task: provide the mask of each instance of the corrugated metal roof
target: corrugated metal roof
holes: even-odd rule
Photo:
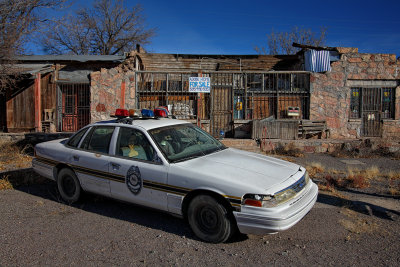
[[[91,61],[104,62],[123,62],[126,58],[125,56],[109,55],[31,55],[29,56],[18,56],[17,55],[16,60],[26,62],[30,61],[41,62],[87,62]]]

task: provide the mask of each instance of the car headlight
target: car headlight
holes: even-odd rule
[[[299,192],[309,183],[310,179],[308,172],[304,172],[306,173],[296,182],[290,186],[280,191],[279,191],[272,195],[252,194],[247,194],[243,196],[242,201],[242,205],[245,205],[257,207],[271,208],[283,203],[291,199]]]
[[[255,207],[262,207],[267,208],[274,207],[278,204],[276,201],[275,197],[271,195],[251,194],[246,194],[242,199],[242,205],[254,206]]]

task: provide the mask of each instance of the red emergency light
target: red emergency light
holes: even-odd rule
[[[157,117],[163,117],[167,118],[169,114],[168,114],[169,112],[167,108],[167,107],[160,106],[160,107],[155,108],[154,111],[154,115]]]
[[[124,118],[129,116],[129,111],[125,109],[116,109],[115,113],[115,117],[120,118]]]

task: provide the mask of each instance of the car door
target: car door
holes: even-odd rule
[[[78,177],[84,190],[107,196],[110,196],[109,164],[110,160],[109,151],[111,140],[115,127],[111,126],[94,126],[85,137],[81,144],[79,149],[75,150],[71,153],[70,162]]]
[[[118,137],[116,142],[114,155],[110,161],[110,175],[114,178],[110,180],[111,196],[115,198],[163,210],[167,210],[167,192],[163,189],[167,182],[167,176],[168,166],[158,157],[155,149],[145,134],[141,130],[130,127],[124,127],[120,126],[118,130]]]

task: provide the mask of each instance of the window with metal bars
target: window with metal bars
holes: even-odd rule
[[[361,117],[361,103],[360,99],[361,95],[361,88],[351,88],[350,110],[350,118],[353,119],[357,119]]]
[[[380,116],[384,119],[394,119],[394,108],[395,104],[394,97],[394,88],[382,88],[382,116]]]
[[[382,119],[394,119],[395,107],[395,99],[394,95],[395,89],[393,88],[365,88],[357,87],[351,88],[350,109],[350,119],[358,119],[362,117],[362,112],[371,110],[380,111]]]

